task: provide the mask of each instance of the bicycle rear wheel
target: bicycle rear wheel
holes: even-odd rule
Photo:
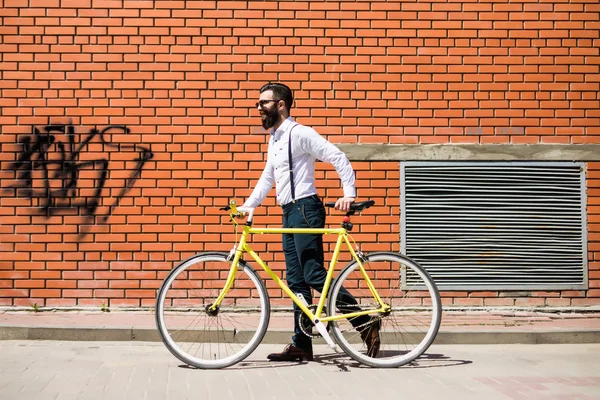
[[[359,362],[375,367],[397,367],[409,363],[424,353],[434,340],[441,322],[441,302],[438,290],[428,273],[414,261],[398,253],[374,253],[366,256],[363,265],[382,300],[391,307],[391,311],[384,314],[375,310],[381,308],[376,302],[363,277],[358,264],[354,261],[344,268],[333,284],[328,300],[330,315],[338,315],[357,310],[349,306],[342,312],[339,308],[344,306],[343,298],[347,298],[342,288],[347,289],[356,299],[362,311],[373,310],[361,325],[357,326],[357,319],[352,320],[342,319],[332,323],[332,333],[336,341],[347,354]],[[368,356],[366,346],[363,342],[359,331],[368,328],[370,324],[380,324],[380,349],[375,357]]]
[[[164,343],[171,353],[188,365],[206,369],[223,368],[234,364],[244,359],[254,351],[263,338],[268,327],[270,311],[268,294],[258,274],[244,261],[240,260],[235,280],[231,288],[216,311],[211,311],[210,307],[217,298],[225,283],[231,264],[225,253],[204,253],[192,257],[178,265],[165,279],[158,293],[156,307],[156,320],[158,329]]]

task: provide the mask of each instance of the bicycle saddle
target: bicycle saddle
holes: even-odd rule
[[[350,207],[350,211],[355,212],[360,212],[374,205],[376,201],[372,200],[366,200],[368,201],[356,202],[351,204]],[[328,207],[335,207],[336,202],[328,202],[324,204]]]

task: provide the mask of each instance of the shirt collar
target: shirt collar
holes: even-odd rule
[[[270,132],[271,136],[275,137],[275,138],[279,137],[287,130],[289,126],[292,122],[293,121],[291,116],[290,116],[281,124],[277,130],[271,129]]]

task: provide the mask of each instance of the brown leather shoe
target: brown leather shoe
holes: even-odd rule
[[[313,355],[312,348],[304,349],[297,347],[293,344],[288,344],[285,348],[282,353],[272,353],[267,356],[268,359],[272,361],[300,361],[304,360],[309,361],[313,361]]]
[[[381,326],[381,319],[377,319],[374,321],[369,322],[366,328],[360,332],[361,337],[363,341],[367,347],[367,356],[374,358],[377,356],[380,346],[380,338],[379,333]]]

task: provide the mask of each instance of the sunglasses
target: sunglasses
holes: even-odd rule
[[[264,108],[265,105],[271,102],[277,102],[281,100],[274,99],[272,100],[261,100],[255,103],[256,108],[257,107]]]

